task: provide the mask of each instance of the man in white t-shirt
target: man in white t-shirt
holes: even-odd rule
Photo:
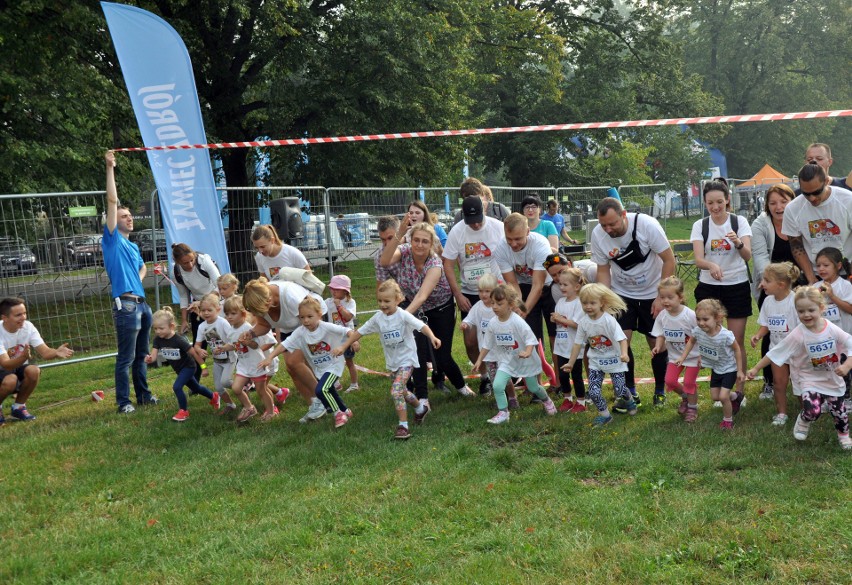
[[[55,349],[51,348],[44,342],[35,326],[27,318],[27,310],[22,298],[7,298],[0,301],[0,318],[3,322],[0,326],[0,404],[10,395],[15,395],[15,400],[11,410],[11,416],[17,420],[28,421],[36,418],[26,410],[26,402],[37,386],[40,376],[40,368],[34,364],[28,364],[33,348],[41,359],[68,358],[74,353],[66,343]],[[6,422],[0,406],[0,427]]]
[[[632,332],[636,330],[645,335],[649,348],[654,348],[655,338],[651,334],[656,316],[662,310],[657,288],[661,279],[673,275],[676,267],[674,255],[665,232],[657,220],[645,214],[627,213],[618,199],[608,197],[601,200],[598,206],[598,217],[599,225],[594,228],[591,238],[591,258],[597,265],[596,282],[607,286],[620,295],[627,305],[627,311],[618,317],[619,324],[625,332],[629,345],[632,339]],[[651,358],[655,381],[654,404],[662,404],[665,399],[664,381],[668,358],[667,353],[663,352]],[[633,353],[630,349],[626,383],[635,400],[639,402],[635,386],[635,367]],[[616,406],[616,411],[624,410]]]
[[[852,192],[835,186],[831,186],[825,170],[819,164],[805,164],[798,173],[801,195],[788,204],[784,211],[782,226],[782,233],[788,236],[791,253],[810,284],[815,283],[818,279],[813,270],[817,253],[825,247],[834,247],[840,250],[846,258],[852,257]]]

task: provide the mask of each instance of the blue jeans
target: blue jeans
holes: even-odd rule
[[[130,404],[128,368],[132,370],[133,383],[137,404],[143,404],[151,399],[152,395],[148,388],[147,377],[147,366],[143,359],[149,352],[149,339],[152,322],[152,312],[146,302],[138,303],[132,300],[121,299],[121,310],[113,306],[112,310],[118,345],[118,354],[116,358],[115,371],[116,402],[119,408]]]

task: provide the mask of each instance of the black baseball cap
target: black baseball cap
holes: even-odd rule
[[[464,199],[462,205],[462,213],[465,224],[470,225],[470,224],[481,223],[484,221],[483,207],[481,199],[476,196],[469,196]]]

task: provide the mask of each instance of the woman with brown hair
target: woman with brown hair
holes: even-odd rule
[[[259,225],[252,232],[251,239],[256,251],[255,260],[259,273],[269,279],[274,278],[282,267],[290,267],[310,270],[311,268],[303,253],[296,248],[281,241],[274,227],[270,225]]]

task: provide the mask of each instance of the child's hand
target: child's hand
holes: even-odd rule
[[[524,359],[529,358],[532,354],[532,347],[528,347],[523,350],[519,351],[518,356],[519,358]]]
[[[272,358],[268,357],[266,357],[257,364],[259,368],[264,370],[270,367],[272,363]]]
[[[621,354],[620,358],[621,362],[628,363],[629,361],[629,357],[628,353],[625,352]]]
[[[249,330],[240,335],[239,340],[241,343],[246,344],[250,342],[254,339],[253,334],[251,330]]]
[[[460,330],[465,331],[469,328],[469,325],[467,323],[463,322],[461,322],[460,326]]]
[[[573,368],[574,364],[574,362],[570,361],[569,362],[562,366],[561,369],[562,370],[566,372],[570,372]]]
[[[656,356],[659,352],[657,346],[654,346],[651,350],[651,355],[652,357]]]
[[[344,352],[341,345],[341,347],[337,347],[333,349],[332,348],[331,354],[332,356],[337,357],[343,354]]]
[[[746,372],[746,378],[749,380],[753,380],[756,376],[757,372],[754,368],[750,369]]]
[[[745,382],[745,375],[742,370],[738,370],[737,373],[737,383],[741,383]]]
[[[852,360],[848,359],[844,363],[838,366],[835,370],[836,374],[841,377],[845,376],[852,368]]]
[[[146,364],[150,364],[154,362],[155,361],[152,355],[149,354],[145,356],[144,361]]]
[[[757,344],[761,341],[762,338],[756,334],[751,337],[750,341],[751,345],[752,348],[756,348]]]
[[[184,322],[181,325],[179,333],[182,335],[184,335],[188,332],[190,328],[190,324],[188,320]]]
[[[431,341],[434,349],[439,349],[441,346],[441,341],[438,337],[433,337]]]
[[[561,323],[561,315],[557,314],[558,313],[552,313],[550,317],[550,321],[554,323],[559,324]]]
[[[200,347],[196,349],[198,355],[202,361],[206,360],[208,356],[208,351]],[[214,352],[215,354],[215,350],[213,350]]]
[[[681,357],[674,362],[676,366],[680,367],[681,366],[683,365],[684,359],[685,358]]]
[[[225,350],[221,347],[215,347],[211,350],[214,355],[218,355],[222,353],[225,353]]]
[[[478,373],[482,363],[480,360],[477,360],[472,367],[471,372],[472,373]]]
[[[209,370],[210,369],[206,368],[202,370],[201,377],[209,377]]]

